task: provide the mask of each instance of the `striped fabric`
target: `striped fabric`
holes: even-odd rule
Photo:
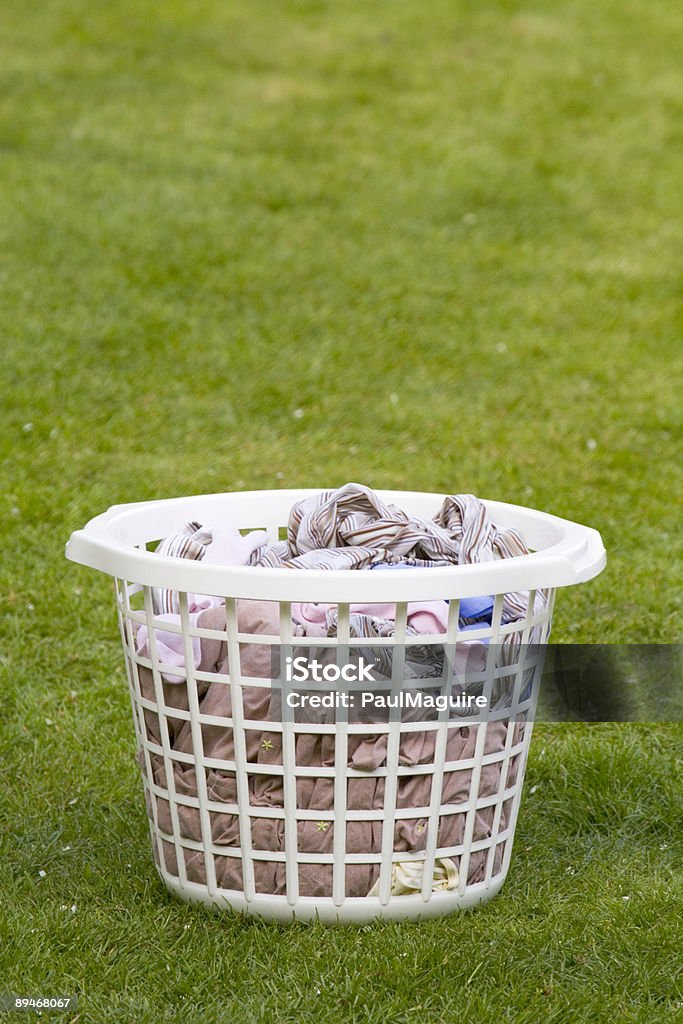
[[[524,555],[529,553],[519,533],[513,529],[500,530],[490,521],[487,510],[481,501],[473,495],[447,496],[434,520],[446,529],[459,545],[458,564],[477,563]],[[518,619],[526,613],[528,595],[525,591],[505,594],[503,617],[504,624]]]
[[[528,549],[515,529],[499,529],[491,521],[483,503],[472,494],[447,496],[432,521],[409,515],[395,506],[384,504],[370,488],[356,483],[349,483],[338,489],[325,491],[298,502],[291,508],[286,540],[270,546],[257,564],[263,566],[288,568],[355,569],[369,568],[381,564],[401,564],[418,567],[435,567],[482,562],[528,554]],[[503,609],[503,624],[515,621],[525,615],[528,597],[526,591],[506,594]]]
[[[444,648],[439,645],[413,644],[412,639],[420,636],[419,631],[409,625],[406,628],[406,637],[410,639],[405,647],[406,654],[403,669],[403,677],[420,679],[441,676],[443,669]],[[394,637],[396,621],[366,614],[352,613],[349,617],[349,636],[356,638],[385,638]],[[357,648],[355,652],[369,662],[373,662],[380,675],[388,678],[392,676],[393,652],[391,646],[375,646]],[[337,636],[338,613],[336,608],[330,608],[326,614],[327,635],[331,637]]]
[[[386,552],[392,556],[389,561],[397,562],[409,557],[422,564],[436,565],[454,563],[457,553],[447,532],[437,522],[410,516],[394,505],[385,505],[373,491],[361,484],[349,483],[335,491],[326,491],[296,503],[290,512],[287,541],[290,557],[321,549],[356,547]]]
[[[512,528],[500,529],[491,521],[485,506],[476,496],[469,494],[447,496],[432,521],[410,515],[393,505],[385,505],[373,491],[361,484],[349,483],[334,491],[325,491],[296,503],[290,513],[286,541],[270,546],[257,564],[286,568],[353,569],[396,564],[419,567],[444,566],[485,562],[529,554],[520,534]],[[505,593],[502,611],[502,624],[517,622],[526,615],[529,595],[526,591]],[[513,665],[517,662],[522,639],[521,631],[504,636],[501,643],[501,663]],[[533,612],[538,615],[546,607],[547,594],[537,592]],[[530,630],[529,643],[535,643],[540,635],[540,626]],[[375,631],[365,623],[369,636]]]
[[[232,524],[225,524],[215,527],[205,527],[194,521],[184,525],[175,533],[162,540],[154,552],[159,555],[197,560],[216,565],[253,565],[261,558],[267,547],[268,539],[266,531],[256,530],[244,536]],[[179,614],[178,591],[166,588],[152,588],[153,609],[156,614]],[[208,595],[189,595],[188,602],[190,612],[197,612],[222,600]]]
[[[431,560],[414,557],[408,558],[400,558],[389,548],[367,548],[359,546],[339,547],[312,550],[300,555],[291,555],[288,542],[283,541],[269,547],[257,564],[264,567],[300,569],[372,569],[379,565],[400,564],[409,567],[443,567],[453,564],[446,560]]]
[[[515,529],[500,530],[491,523],[484,505],[473,495],[448,496],[432,521],[410,515],[393,505],[385,505],[373,491],[361,484],[349,483],[335,491],[325,491],[296,503],[290,513],[286,541],[270,546],[258,564],[273,567],[364,568],[377,563],[441,566],[484,561],[528,553],[524,543]]]
[[[355,483],[349,483],[336,490],[324,491],[295,503],[290,512],[286,540],[267,545],[260,539],[266,537],[260,531],[242,539],[234,528],[225,526],[245,548],[239,557],[232,555],[224,564],[248,564],[261,567],[303,569],[363,569],[392,566],[411,567],[444,567],[462,564],[484,562],[528,554],[528,550],[517,530],[496,528],[482,502],[472,494],[449,495],[431,520],[409,515],[398,507],[385,503],[369,487]],[[211,546],[215,531],[196,522],[190,522],[162,541],[156,550],[161,555],[202,560]],[[517,621],[527,613],[528,592],[506,593],[503,604],[502,624]],[[156,587],[153,592],[155,614],[178,614],[177,592]],[[516,633],[506,644],[512,661],[521,637]],[[534,611],[541,612],[546,602],[545,594],[538,592]],[[211,561],[218,561],[211,550]]]
[[[193,521],[183,525],[179,531],[162,540],[155,550],[157,554],[168,557],[184,558],[194,560],[202,560],[206,554],[207,544],[211,544],[212,534],[211,529],[203,527],[198,523]],[[153,588],[152,594],[153,602],[154,615],[179,613],[177,592],[166,588]]]

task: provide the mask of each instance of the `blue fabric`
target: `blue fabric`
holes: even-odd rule
[[[462,598],[460,602],[460,618],[471,619],[486,619],[490,625],[494,602],[494,597],[490,595],[478,597]]]

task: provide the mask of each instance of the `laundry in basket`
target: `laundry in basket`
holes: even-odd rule
[[[463,496],[376,491],[352,483],[335,491],[240,492],[116,506],[71,536],[66,555],[114,576],[155,860],[166,886],[184,898],[269,917],[354,921],[434,915],[483,902],[498,891],[507,875],[541,670],[556,588],[589,579],[604,567],[604,550],[597,532],[537,511]],[[328,677],[296,679],[286,669],[298,662],[302,671],[321,664]],[[371,664],[359,680],[349,670]]]

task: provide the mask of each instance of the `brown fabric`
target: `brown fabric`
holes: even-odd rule
[[[171,750],[194,755],[191,722],[172,716],[173,709],[189,710],[186,683],[162,683]],[[348,736],[348,766],[368,773],[386,764],[387,734],[373,733],[370,721],[367,734]],[[242,633],[278,635],[280,626],[278,602],[237,601],[238,628]],[[296,733],[295,764],[308,767],[334,767],[335,737],[331,734]],[[296,777],[296,797],[299,810],[331,811],[334,805],[334,777]],[[282,765],[282,734],[257,727],[245,729],[247,761],[254,764]],[[297,846],[300,853],[332,854],[337,823],[323,820],[297,822]],[[245,720],[280,722],[279,692],[268,687],[247,686],[242,689]],[[382,850],[382,821],[346,821],[346,853],[377,854]],[[375,810],[383,808],[384,778],[349,778],[346,801],[349,810]],[[409,767],[434,761],[435,731],[401,733],[398,764]],[[283,776],[249,773],[249,799],[252,807],[284,807]],[[253,851],[285,851],[284,818],[250,818]],[[429,822],[427,817],[395,820],[393,841],[394,852],[415,851],[426,848]],[[200,713],[229,718],[232,711],[230,685],[222,681],[197,683]],[[432,775],[408,775],[399,777],[397,808],[427,808],[431,797]],[[229,761],[234,759],[234,738],[231,726],[201,724],[204,757]],[[332,896],[332,864],[299,864],[299,887],[301,896]],[[457,723],[448,729],[446,761],[457,761],[474,757],[479,725]],[[271,678],[271,646],[256,643],[240,645],[240,668],[244,677]],[[218,768],[206,768],[208,798],[219,803],[237,804],[236,773]],[[255,888],[260,893],[285,894],[285,863],[254,860]],[[238,814],[210,812],[213,843],[237,850],[241,846]],[[471,767],[444,773],[441,804],[458,804],[468,799],[472,782]],[[353,864],[346,867],[346,896],[365,896],[379,877],[379,864]],[[200,672],[226,674],[230,668],[225,641],[202,638]],[[467,814],[459,812],[439,816],[437,847],[459,846],[463,840]],[[218,886],[228,889],[243,890],[241,857],[214,857]],[[177,804],[180,837],[201,842],[199,809]],[[176,794],[197,797],[196,767],[176,761],[173,772]],[[501,762],[481,766],[479,798],[499,792]],[[201,883],[207,882],[203,851],[184,850],[187,879]],[[485,754],[503,750],[506,741],[507,722],[493,722],[487,728]],[[490,837],[495,808],[486,806],[475,814],[473,842]],[[225,609],[221,605],[202,612],[197,623],[202,628],[225,630]],[[471,853],[468,871],[469,884],[484,878],[488,849]],[[156,798],[158,827],[171,836],[174,830],[168,799]],[[161,728],[157,712],[145,709],[144,719],[148,740],[161,744]],[[156,702],[152,671],[138,666],[141,696]],[[168,789],[162,756],[152,753],[150,759],[155,784]],[[161,840],[166,871],[179,875],[174,844]],[[516,777],[519,758],[512,758],[505,785],[510,786]],[[496,846],[493,874],[501,868],[503,845]],[[510,800],[501,812],[500,831],[506,829]],[[516,723],[514,742],[520,741],[524,724]],[[331,654],[320,651],[322,661]],[[148,815],[154,810],[148,798]],[[156,861],[161,855],[155,843]]]

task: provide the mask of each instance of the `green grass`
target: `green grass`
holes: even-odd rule
[[[4,2],[0,38],[0,360],[3,554],[1,599],[3,695],[0,884],[0,991],[82,994],[79,1022],[288,1022],[652,1022],[681,1020],[681,725],[538,726],[509,881],[487,909],[425,924],[334,930],[274,927],[211,917],[170,900],[157,880],[148,847],[109,581],[64,562],[62,546],[71,531],[114,502],[235,488],[328,486],[354,479],[376,486],[466,492],[535,506],[598,527],[608,548],[609,569],[591,584],[559,593],[553,638],[573,642],[669,642],[680,639],[680,275],[681,9],[673,0],[421,3],[415,0],[147,2]]]

